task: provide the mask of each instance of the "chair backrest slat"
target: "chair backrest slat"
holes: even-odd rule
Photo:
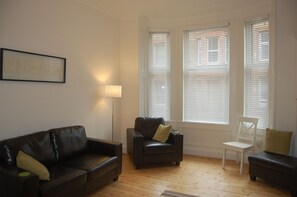
[[[245,117],[240,117],[239,120],[239,126],[238,130],[237,139],[235,140],[246,143],[253,145],[255,145],[254,144],[256,140],[256,136],[258,119],[257,118]]]

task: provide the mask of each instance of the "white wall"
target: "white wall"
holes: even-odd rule
[[[277,38],[276,47],[276,110],[275,108],[276,119],[275,117],[276,128],[280,130],[291,131],[296,131],[297,116],[296,115],[297,83],[296,79],[297,57],[297,25],[296,21],[297,15],[297,1],[293,0],[284,0],[280,1],[277,1],[277,14],[276,12],[277,17],[276,21],[277,23],[276,40]],[[297,137],[295,132],[294,140],[293,138],[292,154],[297,155]]]
[[[52,128],[81,124],[85,126],[88,136],[111,139],[111,100],[101,97],[102,84],[116,84],[120,82],[120,61],[119,57],[120,31],[119,20],[102,13],[77,1],[67,0],[0,0],[0,47],[20,50],[62,57],[67,58],[66,84],[58,84],[31,82],[0,81],[0,140],[19,135]]]
[[[124,12],[119,14],[118,9],[114,10],[115,17],[122,16],[121,20],[107,15],[105,7],[97,9],[87,1],[57,0],[0,0],[0,47],[15,49],[63,57],[67,57],[67,82],[63,84],[58,84],[0,81],[0,140],[7,138],[40,130],[46,130],[51,128],[76,124],[84,124],[89,136],[110,139],[111,123],[111,100],[102,97],[102,84],[123,84],[123,94],[121,99],[116,99],[116,116],[115,135],[117,140],[123,142],[125,152],[126,136],[126,128],[134,126],[134,120],[140,113],[140,99],[139,70],[141,50],[141,42],[144,28],[163,29],[168,29],[174,32],[173,38],[178,40],[183,28],[231,22],[233,43],[230,48],[234,51],[230,61],[234,64],[243,64],[242,26],[243,19],[248,19],[270,15],[276,22],[276,49],[275,60],[276,72],[275,121],[275,128],[285,130],[296,130],[296,95],[297,91],[296,80],[296,47],[296,1],[292,0],[253,0],[243,1],[227,0],[223,3],[219,0],[207,0],[201,1],[191,0],[183,1],[175,0],[167,9],[168,1],[144,1],[139,4],[140,8],[131,12],[127,9],[133,5],[122,2],[126,6]],[[181,123],[181,92],[177,92],[175,99],[172,124],[177,128],[181,128],[185,136],[185,153],[204,156],[221,157],[221,142],[232,138],[232,132],[234,125],[229,126]],[[180,64],[182,60],[174,65],[177,73],[181,71]],[[182,46],[175,46],[174,55],[178,54]],[[232,72],[239,73],[243,70],[239,67]],[[234,108],[240,107],[242,103],[235,103]],[[235,109],[233,109],[231,117],[236,117]],[[296,139],[295,140],[295,156],[297,152]]]
[[[194,6],[195,2],[188,3],[189,11],[180,11],[179,7],[184,9],[185,2],[174,1],[174,5],[170,4],[170,9],[160,8],[162,5],[154,5],[159,8],[154,10],[150,1],[150,8],[138,14],[138,22],[126,20],[121,22],[121,27],[126,33],[121,33],[121,39],[129,41],[131,43],[121,46],[121,57],[128,51],[132,64],[121,64],[122,76],[121,80],[124,85],[124,89],[129,90],[132,94],[126,94],[124,99],[121,101],[122,111],[121,125],[122,139],[125,148],[125,142],[126,128],[133,127],[135,117],[140,114],[139,101],[140,103],[140,90],[135,88],[139,87],[139,72],[125,72],[124,69],[139,71],[139,54],[141,51],[141,43],[142,31],[140,31],[144,25],[147,29],[164,30],[162,29],[170,30],[172,34],[172,39],[179,39],[183,29],[198,26],[205,26],[230,23],[231,33],[231,50],[233,51],[231,55],[231,64],[235,65],[233,70],[236,74],[234,79],[242,77],[243,53],[243,22],[247,20],[266,17],[270,18],[272,30],[271,36],[278,41],[276,46],[276,40],[272,40],[272,48],[279,47],[279,42],[293,40],[293,38],[286,38],[287,34],[293,35],[294,30],[296,36],[296,23],[294,23],[296,6],[293,0],[280,1],[268,0],[259,1],[258,0],[234,2],[233,6],[223,3],[219,3],[204,9],[202,4],[199,8]],[[187,123],[181,122],[182,118],[182,110],[177,108],[181,108],[181,92],[177,92],[172,96],[176,96],[173,106],[176,106],[172,113],[173,120],[169,122],[176,128],[181,129],[184,134],[184,152],[188,154],[216,157],[220,158],[222,153],[221,146],[222,142],[228,140],[232,139],[234,127],[234,121],[242,104],[234,99],[233,108],[230,113],[232,121],[230,126]],[[276,78],[275,82],[276,84],[274,107],[274,118],[272,127],[279,129],[296,131],[296,113],[295,100],[296,96],[295,77],[296,73],[294,65],[296,66],[294,56],[287,57],[286,43],[282,48],[278,48],[272,58],[272,63],[274,67],[273,73]],[[173,72],[181,72],[182,59],[175,58],[179,62],[174,65]],[[259,135],[256,149],[261,150],[264,144],[263,136]],[[280,35],[276,35],[284,25],[286,30]],[[286,59],[286,64],[279,65]],[[240,86],[233,91],[240,91]],[[181,46],[173,46],[181,50]],[[290,17],[289,22],[283,21]],[[136,32],[139,32],[139,36],[135,36]],[[134,47],[138,45],[138,52]],[[125,24],[134,24],[128,27]],[[180,52],[175,50],[174,55]],[[179,77],[175,80],[182,80]],[[277,17],[276,14],[276,5],[277,7]]]
[[[120,56],[121,62],[121,83],[123,87],[123,96],[121,99],[121,125],[120,129],[121,133],[121,140],[125,145],[126,139],[126,128],[134,127],[134,123],[135,117],[137,117],[139,113],[139,87],[140,89],[139,82],[139,35],[138,20],[127,20],[129,21],[123,20],[125,21],[121,21],[121,42],[120,46],[121,52]],[[125,148],[122,150],[126,151]]]

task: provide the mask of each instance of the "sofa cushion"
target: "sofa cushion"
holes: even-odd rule
[[[83,152],[87,149],[87,139],[84,127],[82,126],[70,126],[72,127],[67,127],[51,129],[50,132],[57,151],[57,156],[59,160],[64,160],[71,157],[75,155],[77,155]]]
[[[279,131],[267,128],[266,131],[266,141],[264,150],[268,152],[276,153],[281,154],[287,155],[289,154],[291,142],[292,132],[283,131]]]
[[[21,151],[19,151],[19,152],[16,159],[17,161],[17,167],[34,173],[39,176],[40,180],[50,180],[49,176],[50,176],[48,171],[46,167],[29,155]]]
[[[147,140],[145,141],[144,142],[144,154],[159,154],[174,153],[175,151],[175,146],[171,144],[167,143],[163,143],[151,140]]]
[[[154,135],[160,124],[163,124],[164,126],[164,119],[162,118],[151,118],[143,117],[139,117],[135,119],[135,124],[134,129],[138,131],[143,135],[144,139],[152,139],[152,138]]]
[[[51,181],[41,181],[39,190],[40,196],[63,196],[62,194],[72,190],[75,188],[83,187],[87,180],[87,174],[85,171],[77,169],[67,167],[58,165],[56,165],[49,168],[49,171],[51,175]]]
[[[248,158],[249,162],[254,164],[262,166],[275,170],[282,172],[282,173],[293,174],[297,175],[297,158],[285,155],[278,154],[272,153],[263,152],[259,152],[249,156]]]
[[[42,132],[39,132],[22,136],[5,140],[1,143],[0,150],[0,152],[1,156],[5,162],[9,165],[16,165],[16,158],[19,151],[20,150],[27,153],[40,162],[45,165],[47,165],[51,164],[55,162],[57,158],[55,152],[49,133],[45,131],[40,131]]]
[[[170,133],[172,126],[170,125],[165,125],[167,126],[160,124],[152,139],[156,141],[158,141],[164,143],[167,141],[170,134]]]
[[[117,167],[117,159],[119,159],[115,156],[112,156],[102,155],[94,153],[85,153],[81,155],[70,159],[69,159],[61,164],[61,165],[87,171],[88,182],[104,174]]]

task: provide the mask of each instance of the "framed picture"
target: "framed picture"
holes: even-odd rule
[[[42,82],[59,83],[66,83],[66,58],[40,54],[28,52],[20,51],[11,49],[1,48],[0,76],[0,80],[19,81]]]

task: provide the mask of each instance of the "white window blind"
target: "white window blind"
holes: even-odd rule
[[[198,38],[197,43],[198,57],[197,56],[198,59],[198,63],[197,61],[198,65],[202,65],[202,42],[201,38]]]
[[[268,20],[257,21],[249,22],[245,24],[245,30],[246,34],[245,39],[246,46],[245,47],[245,83],[244,87],[245,89],[244,112],[245,116],[247,116],[259,118],[258,128],[262,128],[263,129],[269,127],[269,24]]]
[[[207,64],[218,64],[219,62],[219,37],[217,36],[212,36],[207,38],[207,57],[208,55],[207,59],[207,61],[208,59]]]
[[[228,27],[222,27],[220,28],[216,28],[192,31],[185,31],[184,34],[184,120],[194,122],[221,123],[229,123],[229,91],[230,87],[229,50]]]
[[[166,120],[170,120],[170,102],[169,98],[170,92],[169,84],[170,80],[170,60],[169,33],[160,33],[151,32],[149,35],[149,47],[148,72],[148,87],[147,96],[148,116],[153,117],[162,117]]]

